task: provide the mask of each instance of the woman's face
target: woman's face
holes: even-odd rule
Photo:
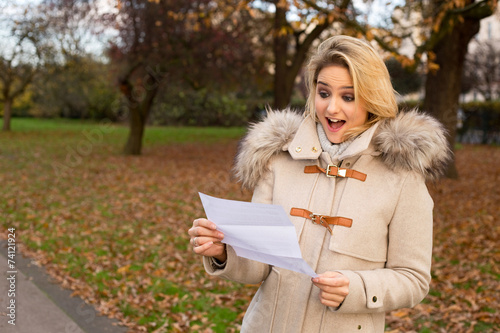
[[[315,103],[316,113],[330,142],[335,143],[340,143],[344,140],[343,137],[346,131],[363,124],[367,121],[368,113],[364,101],[358,101],[357,108],[354,98],[354,89],[352,79],[347,68],[337,65],[333,65],[324,68],[319,72],[317,82],[315,96]]]

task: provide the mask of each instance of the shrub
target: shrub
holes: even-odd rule
[[[155,125],[177,125],[200,126],[241,126],[247,123],[250,113],[245,103],[234,96],[230,94],[223,94],[219,92],[209,91],[206,89],[195,91],[190,90],[177,92],[168,96],[163,96],[158,100],[151,113],[150,122]]]

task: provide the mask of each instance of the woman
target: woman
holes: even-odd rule
[[[209,274],[244,283],[262,283],[248,308],[243,321],[242,332],[384,332],[385,312],[399,308],[416,306],[425,296],[429,289],[432,242],[432,202],[425,184],[426,179],[437,179],[450,156],[442,126],[432,118],[414,111],[399,114],[394,92],[386,66],[376,52],[365,42],[347,36],[335,36],[323,42],[311,58],[307,68],[309,94],[305,118],[290,111],[268,113],[267,118],[252,127],[242,143],[236,159],[235,171],[244,186],[254,190],[252,202],[283,205],[295,227],[303,257],[320,276],[312,279],[305,275],[238,257],[232,248],[221,243],[223,236],[214,223],[205,219],[196,219],[189,233],[195,253],[204,256],[204,267]]]

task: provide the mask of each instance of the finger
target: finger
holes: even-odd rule
[[[340,291],[349,290],[349,280],[345,280],[341,279],[343,280],[337,280],[325,281],[325,283],[315,283],[313,282],[314,285],[324,291],[332,293],[338,293],[339,289]]]
[[[333,293],[324,292],[324,291],[320,293],[320,299],[321,299],[334,302],[340,302],[346,297],[345,295],[331,294]]]
[[[338,272],[328,271],[327,271],[323,273],[318,275],[315,279],[329,278],[333,278],[342,276],[344,275]]]
[[[324,305],[329,306],[334,308],[338,308],[340,306],[347,296],[348,292],[343,292],[337,293],[339,292],[332,293],[321,291],[319,295],[320,302]]]
[[[349,292],[350,291],[346,288],[340,288],[336,289],[321,289],[320,294],[320,298],[322,299],[336,301],[341,301],[346,297],[348,296]]]
[[[188,234],[192,237],[207,236],[217,238],[217,240],[221,240],[224,238],[224,234],[220,231],[219,231],[214,223],[205,219],[199,219],[194,221],[193,223],[193,227],[192,227],[188,230]]]
[[[194,247],[198,247],[208,242],[210,242],[214,244],[222,244],[221,239],[217,237],[203,237],[199,236],[191,239],[191,243],[193,246]]]
[[[339,287],[348,286],[349,284],[349,279],[345,276],[339,273],[333,272],[326,272],[329,273],[337,273],[334,275],[328,274],[324,274],[312,279],[312,281],[315,285],[319,287],[323,285],[324,286]]]
[[[220,241],[224,239],[224,235],[221,231],[215,230],[210,230],[203,227],[196,227],[195,229],[188,232],[192,237],[205,237],[212,238],[214,242],[216,241]]]
[[[320,301],[323,305],[335,308],[338,308],[342,302],[343,300],[344,299],[333,300],[327,299],[320,297]]]
[[[209,249],[210,249],[213,244],[214,243],[208,242],[201,245],[197,246],[193,248],[193,251],[198,254],[202,254]]]
[[[211,230],[216,230],[217,228],[216,224],[204,218],[200,218],[193,221],[193,227],[197,227],[199,226],[204,227]]]
[[[314,285],[322,289],[329,288],[340,288],[345,287],[349,285],[349,280],[339,279],[332,278],[334,279],[321,279],[313,282]]]
[[[223,252],[224,247],[222,243],[215,244],[214,242],[210,241],[207,242],[202,244],[198,246],[193,248],[193,251],[197,254],[209,256],[220,254]],[[216,246],[220,247],[219,249],[215,249],[214,246]]]

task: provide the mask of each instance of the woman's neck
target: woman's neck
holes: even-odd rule
[[[334,143],[330,142],[321,124],[317,122],[317,130],[320,143],[323,150],[331,155],[332,160],[338,160],[338,156],[340,156],[347,148],[353,140],[350,140],[339,143]]]

